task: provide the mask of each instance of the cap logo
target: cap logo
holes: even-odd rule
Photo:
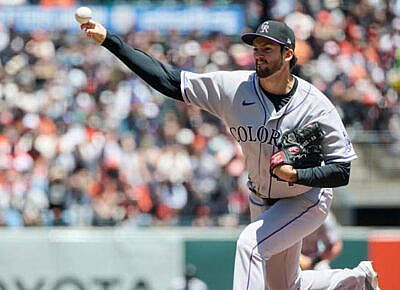
[[[264,22],[261,26],[260,31],[260,33],[268,33],[269,28],[269,24],[268,22]]]
[[[287,41],[288,44],[292,44],[291,40],[288,38]]]

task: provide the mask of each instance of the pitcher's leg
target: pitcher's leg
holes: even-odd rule
[[[233,290],[242,290],[248,287],[247,283],[249,282],[253,285],[251,289],[258,290],[264,290],[266,286],[265,281],[265,265],[264,267],[265,260],[258,256],[254,257],[251,262],[252,262],[252,271],[254,274],[249,278],[247,274],[248,272],[247,265],[248,267],[249,263],[251,252],[250,248],[246,248],[238,249],[237,247],[236,251],[234,272],[233,283]],[[252,193],[250,193],[249,198],[249,205],[250,209],[251,221],[253,222],[263,214],[269,207],[265,205],[263,200]],[[241,239],[239,236],[239,240]]]
[[[265,258],[260,255],[254,248],[257,243],[257,238],[255,234],[256,228],[262,226],[262,221],[257,221],[246,227],[246,228],[240,235],[237,243],[236,250],[233,285],[233,290],[266,290],[265,282],[266,278],[265,267]],[[248,227],[251,226],[251,229]]]
[[[301,274],[301,290],[379,290],[377,278],[377,274],[372,267],[371,261],[363,261],[356,267],[352,269],[336,269],[303,271]]]
[[[329,270],[313,270],[303,271],[301,275],[301,290],[335,290],[333,289],[342,290],[364,290],[364,282],[365,276],[362,272],[352,269],[331,269]]]
[[[279,201],[260,216],[243,230],[237,242],[237,249],[235,262],[234,281],[234,290],[262,290],[266,289],[265,283],[268,270],[265,261],[278,254],[290,248],[300,242],[302,238],[313,231],[321,225],[327,214],[330,201],[329,196],[312,201],[303,196],[299,196],[294,198],[283,199]],[[297,251],[291,252],[289,251],[291,255],[287,256],[283,261],[280,259],[274,259],[267,263],[269,267],[279,269],[281,263],[285,263],[285,267],[289,267],[291,272],[296,274],[285,276],[284,281],[276,281],[275,284],[286,285],[293,285],[297,283],[299,261]],[[269,289],[270,290],[280,290],[283,288]]]
[[[269,260],[266,261],[266,268],[267,272],[266,276],[267,280],[266,283],[268,289],[282,289],[280,290],[298,289],[300,286],[300,268],[298,263],[301,250],[301,242],[299,242],[284,251],[272,256]]]

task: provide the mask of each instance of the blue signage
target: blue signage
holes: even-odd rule
[[[90,6],[93,12],[93,18],[103,24],[106,28],[118,33],[125,33],[132,30],[141,31],[156,30],[164,33],[172,30],[176,30],[182,33],[187,33],[193,31],[197,31],[201,33],[216,31],[229,35],[241,33],[245,24],[245,18],[244,7],[240,5],[208,6],[190,6],[186,5],[168,6],[144,5],[137,6],[131,5],[116,5],[114,6]],[[77,7],[45,7],[34,5],[25,5],[21,6],[3,6],[0,10],[0,22],[4,25],[8,26],[12,25],[16,31],[23,32],[28,32],[38,30],[52,31],[63,30],[78,30],[79,26],[74,19],[74,13]]]

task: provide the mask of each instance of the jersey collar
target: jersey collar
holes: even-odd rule
[[[301,85],[300,83],[301,79],[293,75],[296,79],[298,84],[296,88],[289,93],[293,95],[292,96],[287,104],[286,104],[277,112],[273,104],[269,99],[264,93],[260,86],[259,78],[255,73],[256,81],[256,90],[257,92],[268,107],[269,111],[272,112],[270,116],[269,120],[277,119],[290,112],[296,109],[299,105],[303,103],[304,99],[309,95],[310,90],[306,91],[300,89]]]

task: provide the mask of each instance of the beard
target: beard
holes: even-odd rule
[[[279,63],[271,64],[270,67],[267,67],[267,66],[264,62],[256,61],[256,74],[257,74],[259,78],[265,78],[269,77],[274,74],[282,68],[283,64],[282,58]]]
[[[256,74],[257,74],[259,78],[266,78],[273,74],[270,69],[266,67],[262,67],[258,65],[256,67]]]

